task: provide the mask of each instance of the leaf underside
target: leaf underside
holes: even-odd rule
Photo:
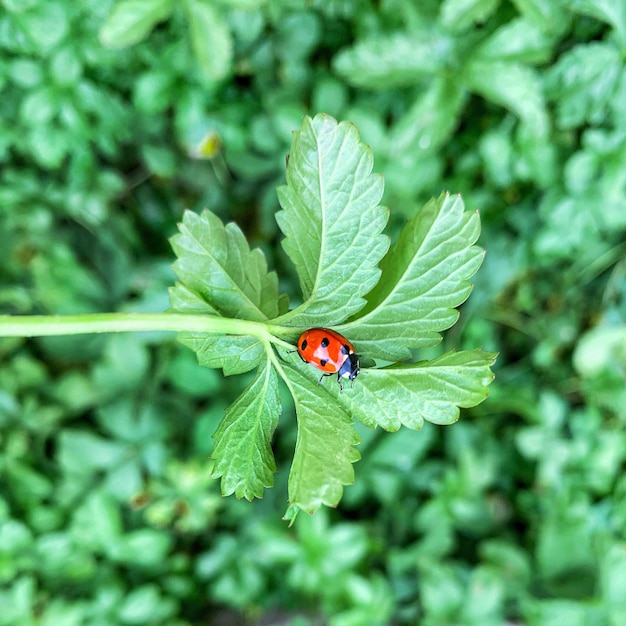
[[[260,250],[251,250],[236,224],[225,225],[207,210],[200,215],[187,211],[172,244],[178,258],[174,265],[179,281],[169,292],[173,312],[213,315],[270,323],[295,330],[319,326],[332,326],[347,336],[361,355],[393,361],[407,360],[412,349],[429,347],[440,341],[440,332],[452,326],[458,317],[457,307],[468,297],[472,287],[470,279],[482,263],[483,251],[475,245],[480,229],[479,214],[466,212],[461,197],[444,194],[426,204],[405,226],[396,244],[387,253],[389,240],[382,232],[389,213],[379,205],[383,190],[382,178],[372,173],[373,159],[354,126],[322,115],[306,119],[294,135],[287,172],[287,185],[278,189],[282,210],[276,218],[285,238],[282,245],[297,269],[304,302],[287,313],[285,298],[279,295],[277,275],[269,270]],[[424,420],[443,425],[457,421],[460,407],[471,407],[485,400],[495,354],[481,351],[449,352],[431,361],[373,369],[364,368],[354,385],[346,385],[342,394],[333,376],[318,383],[320,372],[290,353],[278,367],[268,359],[264,344],[256,337],[184,332],[178,338],[195,351],[202,365],[222,368],[227,375],[258,369],[250,385],[228,409],[215,434],[214,475],[221,478],[222,492],[249,499],[262,496],[264,488],[271,486],[276,468],[270,445],[281,408],[278,387],[279,372],[293,396],[298,422],[298,433],[290,475],[288,519],[293,519],[300,509],[311,513],[321,506],[337,506],[345,486],[354,483],[353,463],[359,459],[354,418],[369,427],[420,429]]]
[[[211,456],[215,459],[214,476],[221,478],[223,496],[235,493],[236,497],[251,500],[256,497],[261,499],[265,487],[273,487],[273,474],[276,468],[271,446],[271,442],[281,409],[278,387],[278,380],[274,369],[268,363],[259,369],[255,378],[238,399],[229,407],[214,436],[215,445]]]
[[[479,350],[457,352],[451,351],[431,360],[412,364],[364,370],[359,379],[360,384],[344,394],[352,416],[371,428],[379,426],[388,431],[396,431],[402,426],[413,429],[422,429],[424,420],[441,425],[452,424],[458,420],[460,412],[459,407],[467,408],[477,405],[488,396],[487,386],[494,380],[490,367],[495,360],[496,354]]]
[[[287,185],[277,189],[282,209],[277,215],[277,221],[285,236],[283,247],[296,267],[303,296],[303,304],[283,317],[281,323],[307,328],[314,326],[338,324],[365,305],[364,295],[378,282],[380,274],[378,264],[388,247],[388,238],[381,234],[388,217],[388,211],[379,205],[383,190],[382,177],[372,173],[373,159],[370,148],[361,143],[356,126],[347,122],[338,123],[327,115],[318,115],[314,119],[305,118],[301,130],[294,134],[287,171]]]
[[[484,256],[483,249],[473,245],[481,232],[478,213],[465,212],[462,197],[444,194],[429,201],[416,216],[406,224],[397,242],[381,262],[382,276],[380,281],[367,297],[368,303],[356,318],[339,329],[349,337],[359,352],[369,357],[396,361],[405,360],[411,356],[410,350],[435,345],[441,340],[439,332],[452,326],[459,316],[455,308],[463,303],[470,294],[472,286],[469,280],[479,268]]]
[[[343,492],[343,486],[354,483],[354,470],[352,464],[361,457],[354,446],[360,442],[352,425],[353,421],[341,403],[337,403],[317,383],[308,376],[307,366],[301,363],[292,368],[286,368],[287,382],[294,398],[298,423],[298,434],[294,457],[289,478],[289,501],[291,506],[311,513],[322,505],[336,506],[340,500]],[[325,379],[323,383],[337,385],[330,380]]]
[[[233,222],[224,226],[220,219],[209,211],[205,211],[200,215],[187,210],[179,227],[180,233],[171,238],[171,244],[177,257],[173,267],[182,284],[221,315],[234,318],[262,321],[276,317],[280,309],[277,277],[275,272],[268,272],[266,258],[259,249],[251,250],[241,230]]]

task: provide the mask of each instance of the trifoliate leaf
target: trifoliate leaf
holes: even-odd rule
[[[353,386],[345,390],[341,398],[350,408],[351,414],[369,427],[379,426],[389,431],[397,431],[401,425],[413,429],[421,429],[425,420],[440,425],[455,423],[459,417],[459,407],[467,408],[477,405],[488,396],[487,387],[494,379],[490,368],[496,357],[495,353],[473,350],[460,352],[448,352],[437,358],[413,364],[363,370]]]
[[[119,48],[132,45],[139,42],[152,30],[155,25],[169,16],[174,8],[174,0],[120,0],[113,8],[107,20],[101,29],[99,35],[100,41],[104,46],[112,48]]]
[[[478,213],[465,212],[462,197],[443,194],[437,199],[431,199],[414,218],[407,223],[397,242],[381,262],[382,276],[380,282],[368,295],[368,303],[357,319],[350,322],[340,329],[355,345],[358,351],[369,357],[395,361],[408,359],[411,348],[422,348],[434,345],[440,340],[439,332],[452,326],[459,316],[455,308],[465,301],[471,290],[469,279],[478,269],[483,259],[483,250],[473,245],[481,232]]]
[[[430,28],[417,32],[401,32],[385,36],[378,34],[373,37],[361,40],[354,46],[340,52],[334,59],[334,68],[349,84],[374,89],[388,89],[392,87],[416,85],[425,77],[439,75],[450,58],[453,47],[453,43],[449,36]]]
[[[259,369],[256,377],[243,393],[228,409],[214,436],[215,444],[212,455],[215,460],[214,477],[222,477],[221,483],[223,496],[235,493],[236,497],[250,499],[263,497],[263,488],[273,486],[273,477],[276,467],[271,447],[271,442],[281,409],[278,391],[278,381],[274,369],[267,364]]]
[[[171,238],[172,246],[178,258],[172,267],[186,289],[196,294],[218,313],[226,317],[261,321],[278,316],[279,311],[278,281],[275,272],[268,272],[265,256],[259,249],[251,250],[241,230],[233,223],[224,226],[220,219],[209,211],[204,211],[201,216],[187,210],[179,227],[180,233]]]
[[[344,122],[340,123],[325,114],[313,118],[305,118],[300,131],[294,134],[287,171],[287,185],[278,189],[282,210],[277,216],[278,224],[286,236],[282,245],[295,265],[303,294],[304,303],[280,319],[291,324],[306,327],[337,324],[366,304],[363,296],[378,282],[380,271],[377,266],[388,247],[388,240],[381,232],[387,220],[387,210],[378,205],[383,192],[383,178],[372,173],[373,161],[371,150],[361,142],[355,125]]]
[[[354,483],[354,470],[352,464],[360,458],[355,446],[360,441],[352,425],[352,420],[341,405],[334,400],[313,380],[302,373],[301,369],[305,364],[298,364],[293,367],[286,367],[287,383],[293,396],[298,420],[298,432],[295,452],[289,479],[289,496],[290,506],[312,513],[322,505],[336,506],[340,500],[343,492],[343,485]],[[333,381],[323,380],[327,384]]]

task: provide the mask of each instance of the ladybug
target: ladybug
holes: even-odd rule
[[[337,374],[337,378],[341,392],[344,388],[340,379],[345,378],[353,381],[360,372],[359,357],[354,351],[352,344],[344,337],[335,331],[325,328],[313,328],[305,331],[299,338],[297,345],[297,352],[304,362],[309,363],[324,373],[318,382],[322,382],[323,377]]]

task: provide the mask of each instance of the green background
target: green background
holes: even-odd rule
[[[499,350],[490,398],[452,426],[386,433],[360,428],[362,459],[338,509],[300,517],[291,529],[280,518],[286,507],[286,476],[295,438],[295,420],[289,398],[275,438],[277,485],[253,504],[222,497],[210,473],[211,436],[226,408],[250,380],[196,366],[194,354],[165,333],[0,340],[0,626],[277,624],[349,626],[386,625],[626,625],[626,3],[622,0],[470,0],[428,1],[130,0],[117,4],[84,0],[1,0],[0,9],[0,312],[14,314],[166,310],[173,257],[168,243],[185,208],[209,208],[225,220],[237,220],[253,245],[262,247],[293,301],[298,301],[294,274],[278,244],[276,186],[284,182],[285,158],[303,115],[323,112],[357,124],[385,178],[391,237],[428,198],[445,190],[462,193],[468,209],[480,211],[487,256],[458,324],[444,337],[444,348]],[[212,159],[199,158],[202,139],[215,132],[222,146]]]

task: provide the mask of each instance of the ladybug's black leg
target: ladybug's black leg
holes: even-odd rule
[[[324,378],[333,374],[330,373],[323,373],[318,382],[318,384],[321,384]]]
[[[338,382],[340,390],[340,393],[344,392],[343,391],[343,385],[341,379],[341,375],[338,374]]]

